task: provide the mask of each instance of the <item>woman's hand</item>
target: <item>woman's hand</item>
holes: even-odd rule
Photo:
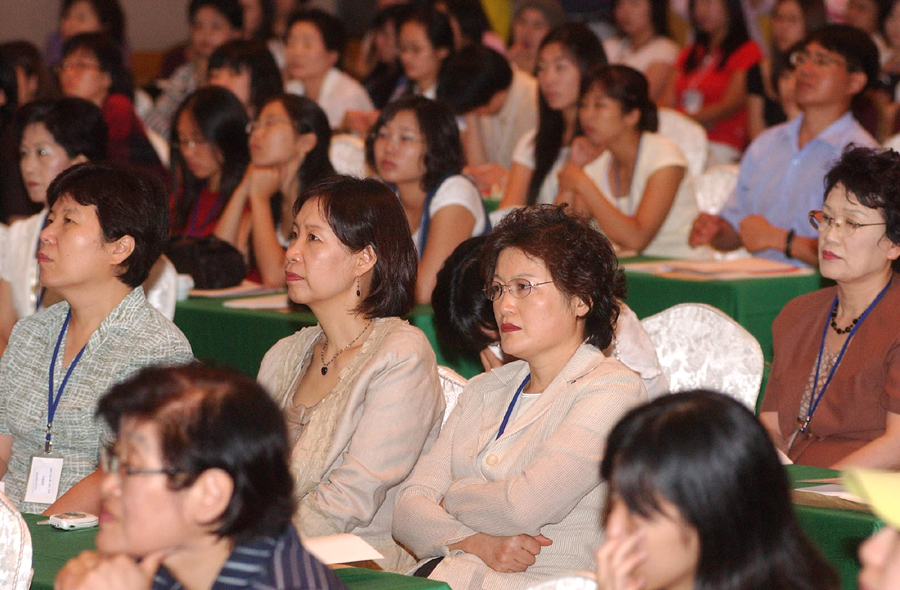
[[[582,167],[599,157],[605,149],[601,146],[596,146],[589,141],[585,136],[579,136],[574,138],[572,142],[569,156],[567,162],[578,167]]]
[[[264,202],[267,205],[272,196],[281,188],[282,182],[281,176],[277,168],[271,167],[265,167],[255,166],[250,164],[245,175],[245,180],[251,202],[256,203]]]
[[[468,166],[464,169],[464,173],[470,176],[475,182],[483,196],[494,196],[498,194],[502,195],[505,192],[509,178],[509,170],[494,162],[489,162],[473,166]]]
[[[457,549],[477,556],[492,569],[500,573],[510,573],[523,572],[536,561],[536,556],[540,553],[541,548],[553,544],[550,539],[542,535],[533,536],[525,534],[510,536],[494,536],[481,533],[477,533],[447,548],[452,550]]]
[[[484,368],[485,372],[489,372],[495,368],[501,367],[505,364],[503,360],[496,355],[490,348],[484,348],[479,355],[482,365]]]
[[[615,535],[608,531],[606,539],[596,552],[598,590],[642,590],[646,585],[644,580],[636,574],[636,570],[646,559],[646,555],[641,546],[643,535],[639,532],[621,535]]]
[[[581,167],[567,162],[558,173],[559,191],[570,191],[579,192],[584,181],[591,182]]]
[[[156,552],[145,557],[139,562],[124,554],[106,555],[92,551],[84,551],[75,558],[67,562],[57,575],[54,582],[54,590],[139,590],[151,588],[156,573],[160,566],[164,556],[164,552]]]

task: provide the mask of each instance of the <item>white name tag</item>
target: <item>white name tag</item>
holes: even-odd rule
[[[32,456],[28,477],[24,501],[45,504],[51,504],[57,500],[59,484],[64,460],[60,457],[41,455]]]

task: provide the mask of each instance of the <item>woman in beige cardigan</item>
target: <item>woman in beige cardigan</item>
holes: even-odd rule
[[[624,297],[624,280],[609,242],[581,219],[569,216],[558,206],[514,210],[499,224],[483,247],[482,260],[504,353],[522,359],[470,380],[432,450],[421,458],[409,480],[401,486],[394,511],[393,536],[423,561],[415,573],[448,582],[454,590],[470,588],[516,589],[567,571],[593,569],[593,551],[601,540],[600,514],[607,488],[599,477],[599,462],[609,430],[628,409],[648,399],[640,377],[601,351],[610,344],[618,311],[617,301]]]
[[[308,305],[320,323],[279,341],[264,357],[258,381],[268,388],[284,411],[292,445],[291,463],[299,505],[294,521],[302,535],[308,537],[351,532],[365,539],[386,557],[377,563],[384,569],[403,572],[413,565],[415,559],[391,539],[391,519],[397,485],[406,479],[423,450],[427,450],[439,432],[444,405],[433,352],[424,333],[397,318],[412,309],[416,271],[416,255],[402,208],[393,192],[379,181],[339,177],[314,184],[303,192],[295,205],[291,243],[286,253],[285,276],[292,301]]]

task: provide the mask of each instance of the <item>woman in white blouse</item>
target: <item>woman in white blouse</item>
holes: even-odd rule
[[[605,66],[592,71],[587,78],[578,117],[587,143],[607,147],[601,156],[592,162],[579,161],[579,153],[586,150],[573,150],[573,155],[559,173],[560,193],[558,202],[570,202],[577,210],[589,212],[606,235],[622,249],[656,256],[687,257],[691,252],[688,242],[693,217],[698,212],[689,183],[684,182],[688,164],[679,148],[668,139],[655,133],[658,124],[656,105],[649,99],[647,79],[639,72],[626,66]]]
[[[674,65],[679,49],[678,45],[668,37],[668,21],[669,15],[668,0],[614,0],[613,7],[614,19],[618,34],[604,41],[603,46],[610,64],[628,65],[641,72],[647,77],[650,88],[650,96],[654,101],[658,99],[667,81],[674,71]]]
[[[368,162],[381,179],[395,187],[407,219],[420,260],[416,285],[416,302],[429,303],[438,271],[446,258],[463,240],[489,231],[490,227],[486,209],[475,183],[461,174],[464,158],[457,123],[448,106],[420,96],[396,100],[383,110],[368,139],[366,147]]]

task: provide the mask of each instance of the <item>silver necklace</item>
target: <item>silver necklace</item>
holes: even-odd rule
[[[325,350],[328,345],[328,340],[327,335],[320,351],[320,357],[322,364],[321,371],[321,375],[325,376],[327,374],[329,365],[333,363],[337,357],[341,355],[346,350],[358,341],[371,325],[374,320],[369,320],[361,332],[349,343],[342,348],[326,363],[324,357]]]

